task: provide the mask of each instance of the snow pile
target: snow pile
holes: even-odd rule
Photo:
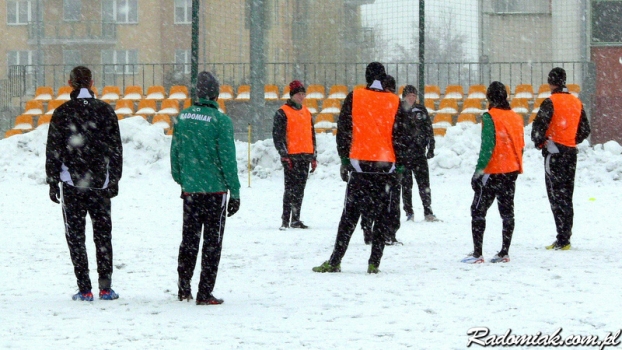
[[[140,116],[119,121],[124,151],[124,177],[140,177],[146,172],[156,173],[160,176],[170,178],[170,167],[169,160],[171,137],[164,134],[161,128],[150,124]],[[5,181],[10,178],[28,178],[39,184],[45,184],[45,145],[48,127],[44,125],[31,132],[6,139],[0,140],[0,181]],[[477,161],[480,144],[481,125],[459,124],[448,129],[445,137],[436,137],[435,157],[429,161],[431,176],[451,177],[460,174],[473,172]],[[577,174],[577,181],[603,185],[622,179],[622,146],[614,141],[592,147],[586,141],[579,146],[579,160]],[[275,171],[281,172],[282,167],[279,156],[271,138],[253,143],[250,149],[250,162],[252,175],[259,178],[270,178]],[[319,167],[312,177],[317,179],[332,178],[338,179],[340,162],[336,149],[335,135],[322,133],[316,135]],[[525,133],[524,173],[522,178],[529,181],[541,178],[543,160],[540,151],[535,149],[530,139],[531,126],[526,126]],[[248,164],[248,142],[236,141],[238,168],[240,174],[247,174]]]

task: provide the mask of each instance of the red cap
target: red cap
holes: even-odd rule
[[[289,84],[290,90],[290,96],[292,96],[300,92],[306,92],[306,90],[303,84],[298,80],[294,80]]]

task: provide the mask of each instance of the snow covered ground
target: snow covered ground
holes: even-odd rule
[[[465,265],[458,261],[472,250],[469,207],[472,199],[470,181],[479,148],[479,125],[452,126],[445,137],[437,139],[437,157],[430,161],[433,207],[441,222],[423,223],[421,203],[415,193],[416,222],[403,222],[397,236],[405,245],[386,247],[378,276],[365,273],[370,248],[364,244],[360,228],[356,231],[342,265],[342,274],[316,274],[310,270],[330,257],[342,208],[345,185],[339,178],[334,136],[318,135],[319,167],[308,182],[301,217],[311,229],[279,231],[283,175],[271,140],[252,144],[254,171],[250,188],[246,171],[247,143],[237,143],[242,195],[240,212],[227,220],[220,271],[214,294],[226,300],[222,306],[201,306],[176,300],[176,262],[182,223],[179,189],[170,176],[169,159],[170,138],[139,117],[120,121],[124,147],[124,173],[118,197],[113,200],[114,289],[122,296],[115,301],[74,302],[70,298],[77,288],[64,236],[60,207],[49,200],[44,171],[46,125],[32,132],[0,141],[0,348],[14,349],[87,348],[110,349],[401,349],[465,349],[471,327],[489,327],[491,334],[502,335],[510,328],[515,335],[550,334],[562,327],[562,338],[573,334],[605,336],[622,328],[620,222],[622,147],[613,142],[592,147],[581,144],[575,194],[575,225],[571,251],[545,251],[544,246],[554,241],[555,229],[545,190],[541,157],[527,138],[524,173],[518,178],[516,196],[516,226],[508,264]],[[484,246],[486,260],[501,248],[501,224],[495,204],[490,210]],[[87,235],[92,277],[96,287],[96,265],[89,221]]]

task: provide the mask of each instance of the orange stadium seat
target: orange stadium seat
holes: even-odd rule
[[[542,103],[546,98],[537,98],[534,103],[532,111],[532,113],[537,113],[539,110]]]
[[[579,94],[581,90],[580,86],[577,84],[567,84],[567,88],[570,93],[577,97],[578,97]]]
[[[47,101],[52,100],[54,93],[52,88],[48,86],[41,86],[36,89],[34,100],[38,100]]]
[[[189,98],[185,99],[184,102],[183,109],[189,108],[192,104],[192,100]]]
[[[13,129],[28,130],[34,129],[33,128],[33,119],[32,115],[29,115],[23,114],[16,117],[15,122]]]
[[[26,102],[25,107],[25,112],[22,114],[35,115],[42,115],[43,113],[43,101],[39,100],[30,100]]]
[[[429,114],[433,114],[436,113],[435,105],[435,101],[432,99],[425,99],[424,105],[426,108]]]
[[[283,89],[283,95],[281,96],[281,100],[286,100],[290,98],[289,91],[290,93],[290,90],[289,85],[285,85]]]
[[[69,86],[61,86],[60,88],[59,86],[58,93],[56,99],[59,100],[66,100],[64,101],[70,100],[70,95],[73,90],[73,88]]]
[[[337,99],[327,98],[329,99],[325,99],[322,103],[322,109],[320,113],[322,113],[339,114],[341,109],[341,100]]]
[[[367,85],[365,84],[357,84],[359,85],[355,85],[353,88],[353,91],[360,88],[366,88]]]
[[[440,99],[440,90],[439,86],[435,85],[425,85],[424,90],[424,99],[436,100]]]
[[[337,127],[336,126],[333,114],[325,113],[320,113],[315,117],[314,126],[316,133],[330,132]]]
[[[457,99],[448,98],[444,98],[440,101],[439,108],[436,113],[457,114],[458,112],[458,106]]]
[[[444,136],[446,133],[447,128],[451,126],[452,124],[452,115],[443,113],[439,113],[434,116],[433,127],[433,131],[435,136]]]
[[[122,116],[133,115],[134,113],[134,102],[131,100],[118,100],[116,103],[115,108],[115,112],[118,116]]]
[[[156,114],[157,111],[156,102],[155,100],[149,100],[145,99],[139,101],[137,109],[135,113],[135,115],[142,115],[140,116],[151,115]]]
[[[217,102],[219,106],[219,108],[218,108],[220,112],[226,114],[226,108],[225,101],[223,100],[218,100]]]
[[[318,103],[316,99],[311,99],[305,98],[303,101],[303,105],[307,107],[311,114],[315,114],[318,113],[319,109],[318,107]]]
[[[142,100],[143,98],[143,90],[141,86],[133,85],[125,87],[125,90],[123,98],[125,100]]]
[[[157,114],[153,116],[152,123],[154,125],[162,126],[164,130],[168,130],[171,126],[171,123],[170,116],[165,114]]]
[[[164,99],[166,94],[165,91],[164,87],[160,85],[156,85],[148,87],[147,92],[145,99],[151,100],[155,100],[159,101]]]
[[[271,101],[278,100],[279,98],[279,90],[277,86],[272,84],[269,84],[264,86],[264,99],[267,100]]]
[[[482,104],[480,99],[468,98],[464,101],[461,113],[474,114],[476,114],[479,115],[486,111],[482,109]]]
[[[537,115],[537,113],[531,113],[528,119],[528,120],[527,124],[531,124],[533,122]]]
[[[22,130],[18,129],[10,129],[5,132],[5,138],[8,138],[15,135],[22,134]]]
[[[171,86],[169,93],[169,99],[173,99],[180,100],[186,99],[188,96],[188,90],[186,86],[178,85],[173,85],[175,86]]]
[[[534,98],[533,88],[531,84],[520,84],[516,86],[513,98],[524,98],[530,100]]]
[[[101,99],[105,101],[115,101],[119,99],[121,94],[120,92],[120,88],[117,86],[105,86],[102,91],[102,94]]]
[[[251,88],[250,85],[240,85],[237,90],[236,100],[242,100],[247,101],[245,100],[250,100],[250,92]]]
[[[37,121],[37,126],[40,126],[45,124],[49,124],[51,120],[52,115],[43,115],[39,117]]]
[[[477,122],[477,118],[475,114],[469,113],[463,113],[459,115],[457,119],[457,124],[460,123],[469,123],[476,124]]]
[[[52,115],[55,109],[57,108],[66,102],[68,102],[64,100],[53,100],[48,102],[47,110],[46,114]]]
[[[550,97],[550,88],[548,84],[543,84],[539,86],[537,98],[546,98]]]
[[[162,101],[160,109],[157,113],[160,114],[175,115],[179,114],[179,102],[177,99],[173,99],[169,98]]]
[[[221,100],[226,100],[233,99],[234,93],[234,92],[233,88],[229,85],[221,85],[219,89],[219,95],[218,99]]]
[[[446,89],[445,90],[444,99],[449,99],[462,100],[464,96],[464,91],[461,85],[447,85]]]
[[[332,99],[337,99],[342,100],[346,98],[348,94],[348,89],[346,85],[333,85],[331,87],[327,98]]]
[[[486,99],[487,86],[483,85],[471,85],[468,90],[467,99]]]
[[[323,99],[326,97],[325,88],[323,85],[314,84],[310,84],[306,89],[306,99]]]
[[[515,98],[510,102],[510,106],[514,112],[515,112],[522,115],[526,115],[529,111],[529,103],[527,99],[519,98]]]

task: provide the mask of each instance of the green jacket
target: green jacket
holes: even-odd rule
[[[181,111],[175,124],[170,153],[171,163],[171,172],[174,180],[181,185],[183,193],[216,193],[229,191],[232,198],[240,199],[240,184],[237,172],[236,153],[234,139],[233,124],[230,118],[219,111],[217,102],[205,99],[199,99],[194,105]]]

